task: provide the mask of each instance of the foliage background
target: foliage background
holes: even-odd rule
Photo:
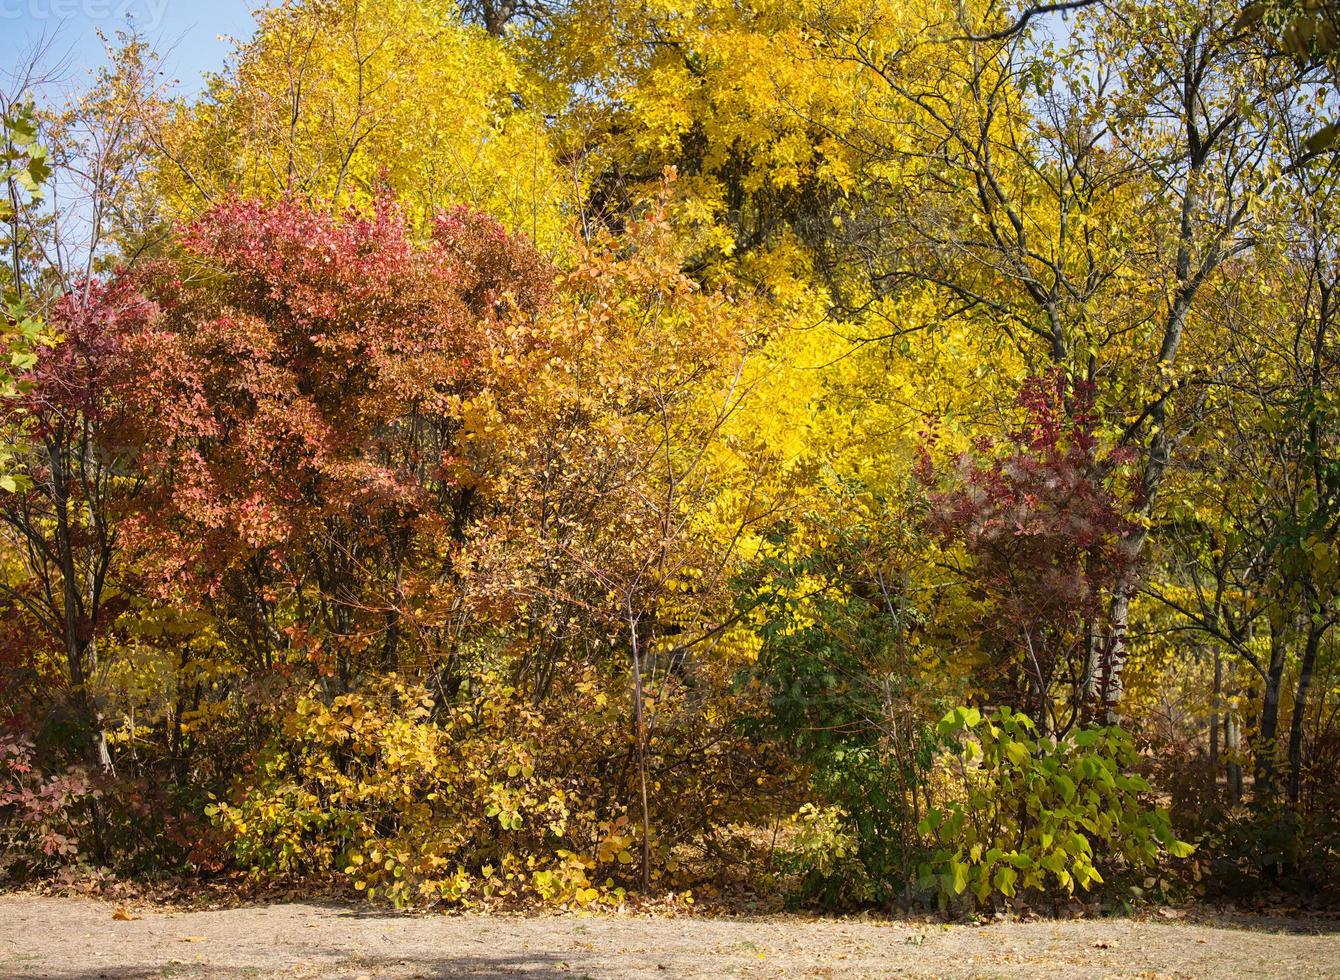
[[[82,865],[129,875],[210,874],[335,886],[398,904],[546,903],[606,907],[657,897],[971,910],[1095,897],[1105,904],[1290,891],[1319,904],[1334,899],[1340,466],[1337,462],[1335,154],[1324,137],[1334,103],[1326,38],[1300,50],[1282,12],[1248,16],[1220,0],[1090,0],[1063,19],[992,2],[439,4],[412,0],[291,0],[269,9],[199,96],[171,96],[151,44],[122,36],[85,90],[58,101],[27,72],[4,100],[5,369],[0,379],[0,873],[21,882]]]

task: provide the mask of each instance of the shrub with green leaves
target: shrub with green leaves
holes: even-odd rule
[[[902,586],[879,565],[881,533],[876,529],[885,505],[866,494],[864,510],[848,500],[848,525],[834,528],[826,548],[797,552],[784,533],[771,540],[773,552],[760,562],[755,580],[742,581],[741,606],[757,619],[761,650],[748,678],[769,692],[769,716],[758,721],[760,730],[796,755],[816,800],[797,815],[793,845],[783,853],[782,867],[796,877],[799,900],[829,907],[904,901],[915,884],[921,849],[915,829],[937,743],[933,725],[941,693],[920,675],[907,639],[908,623],[916,617]]]
[[[942,907],[959,900],[986,902],[997,896],[1011,898],[1026,893],[1073,893],[1077,886],[1084,891],[1104,882],[1103,870],[1138,869],[1156,864],[1165,856],[1186,857],[1193,848],[1175,837],[1167,813],[1148,802],[1149,784],[1133,771],[1137,755],[1130,736],[1117,726],[1080,729],[1058,740],[1039,738],[1033,720],[1004,706],[986,717],[978,709],[959,707],[947,714],[937,728],[949,745],[950,799],[926,815],[917,829],[935,841],[934,850],[920,868],[920,886],[936,895]]]

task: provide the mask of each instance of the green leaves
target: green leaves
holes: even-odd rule
[[[918,831],[940,845],[922,867],[921,883],[939,890],[943,901],[955,900],[969,890],[981,902],[994,893],[1013,898],[1020,887],[1038,892],[1086,890],[1105,881],[1099,867],[1104,861],[1137,868],[1158,861],[1160,844],[1168,857],[1181,858],[1191,854],[1192,846],[1177,839],[1164,812],[1149,805],[1141,796],[1149,787],[1142,778],[1122,772],[1136,761],[1131,737],[1116,727],[1085,729],[1057,741],[1032,738],[1033,725],[1028,717],[1003,708],[984,717],[977,709],[960,707],[948,712],[940,722],[940,732],[950,738],[959,782],[943,809],[933,809],[918,825]]]
[[[1060,793],[1063,802],[1068,804],[1073,801],[1076,791],[1074,782],[1067,776],[1063,774],[1058,774],[1055,778],[1055,783]]]
[[[3,144],[0,148],[0,180],[11,181],[25,192],[31,203],[41,202],[42,188],[52,175],[48,149],[38,142],[38,125],[34,105],[30,102],[16,104],[10,112],[0,117],[0,126],[3,130]],[[13,221],[16,217],[12,203],[7,200],[0,204],[0,220]]]
[[[955,859],[951,858],[949,862],[950,888],[955,895],[960,895],[966,890],[969,880],[970,866]]]
[[[14,204],[31,206],[41,202],[43,186],[52,175],[47,148],[38,142],[39,128],[33,103],[19,103],[0,118],[0,177],[9,193],[0,194],[0,222],[10,224],[10,242],[16,242],[20,239],[19,214]],[[11,282],[0,307],[0,399],[13,397],[25,390],[22,375],[34,367],[37,360],[37,348],[48,341],[45,323],[30,310],[19,283]],[[31,485],[25,477],[12,471],[13,452],[11,446],[0,442],[0,493],[14,493]]]
[[[956,707],[950,711],[942,718],[937,727],[937,731],[942,735],[952,735],[975,728],[980,724],[981,716],[979,709],[971,707]]]

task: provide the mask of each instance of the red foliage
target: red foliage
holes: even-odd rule
[[[51,328],[61,339],[55,346],[43,351],[32,371],[25,376],[25,392],[21,397],[0,403],[0,411],[19,417],[31,418],[40,436],[49,436],[58,426],[73,424],[77,418],[86,419],[93,425],[105,424],[128,405],[120,399],[130,378],[120,369],[128,338],[144,330],[156,314],[155,306],[141,295],[135,283],[120,272],[107,281],[96,281],[65,296],[56,304],[49,318]]]
[[[67,443],[76,443],[94,431],[109,438],[104,450],[113,451],[126,444],[123,434],[112,435],[122,426],[134,423],[140,404],[131,350],[157,316],[156,306],[142,295],[136,282],[119,270],[106,281],[94,281],[63,296],[47,316],[51,330],[60,339],[52,347],[42,349],[35,365],[24,377],[21,395],[0,401],[0,424],[29,428],[46,451],[25,460],[29,474],[39,481],[45,479],[53,450],[58,451]]]
[[[0,728],[0,879],[14,875],[16,867],[24,874],[30,875],[75,856],[79,814],[78,803],[92,792],[88,779],[76,770],[52,776],[43,775],[34,764],[34,746],[29,738]]]
[[[1091,386],[1070,384],[1061,373],[1027,381],[1017,400],[1025,415],[1024,423],[999,445],[988,439],[958,459],[952,473],[938,487],[929,454],[924,451],[917,471],[930,489],[928,527],[946,544],[960,544],[972,562],[965,572],[977,594],[985,598],[984,641],[1004,656],[1013,688],[1030,703],[1021,706],[1038,714],[1053,685],[1067,682],[1078,696],[1091,636],[1096,636],[1112,590],[1134,571],[1119,542],[1130,527],[1125,508],[1113,489],[1115,473],[1125,458],[1121,452],[1100,454]]]
[[[523,247],[495,220],[461,205],[444,212],[436,218],[433,237],[452,262],[457,290],[473,313],[481,317],[512,305],[531,315],[543,307],[553,292],[554,271],[534,248]]]
[[[297,202],[230,201],[208,211],[184,235],[187,260],[158,272],[154,289],[166,314],[145,363],[159,435],[144,442],[153,447],[153,466],[171,474],[170,490],[142,534],[155,540],[164,584],[192,582],[213,596],[222,615],[238,618],[260,661],[268,663],[280,647],[307,648],[326,665],[375,644],[390,660],[416,583],[407,577],[412,567],[449,568],[452,550],[478,501],[459,479],[460,401],[481,387],[478,355],[504,311],[522,316],[545,302],[554,274],[530,244],[506,235],[493,220],[459,209],[438,219],[432,241],[416,243],[398,206],[383,199],[371,214],[332,216]]]
[[[0,401],[0,427],[27,435],[15,441],[19,465],[26,482],[17,492],[0,494],[0,525],[15,543],[28,575],[6,589],[5,599],[25,615],[19,623],[30,635],[16,648],[27,652],[27,663],[8,663],[5,705],[15,713],[25,710],[51,679],[53,660],[45,654],[59,650],[67,666],[65,680],[71,690],[82,687],[85,656],[97,633],[116,618],[126,599],[104,589],[111,560],[120,543],[118,524],[142,482],[134,472],[143,393],[134,352],[157,317],[156,309],[120,271],[107,280],[88,283],[61,298],[47,317],[58,342],[40,350],[35,367],[25,375],[22,395]]]

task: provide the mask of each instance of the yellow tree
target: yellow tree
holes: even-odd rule
[[[284,3],[259,13],[256,35],[238,48],[228,68],[213,78],[200,100],[172,104],[163,123],[152,126],[159,155],[154,167],[155,186],[168,217],[188,215],[226,194],[272,196],[293,193],[334,208],[368,204],[383,187],[397,193],[413,220],[423,225],[444,206],[463,203],[499,218],[510,231],[525,233],[547,252],[558,247],[569,225],[560,208],[571,190],[554,161],[543,115],[535,105],[535,87],[504,44],[432,5],[410,0],[314,0]]]
[[[858,109],[876,125],[856,134],[856,148],[875,164],[878,232],[851,243],[875,291],[921,291],[930,283],[953,310],[1006,337],[1032,371],[1054,366],[1097,384],[1111,440],[1139,448],[1137,526],[1123,541],[1130,563],[1140,555],[1174,446],[1188,419],[1174,411],[1178,391],[1206,382],[1218,367],[1213,353],[1201,345],[1197,359],[1186,358],[1187,337],[1217,316],[1213,284],[1233,259],[1251,250],[1275,219],[1265,203],[1281,175],[1304,160],[1282,139],[1277,92],[1296,81],[1293,69],[1255,56],[1234,35],[1234,9],[1209,1],[1172,4],[1127,3],[1093,8],[1078,18],[1062,42],[966,11],[914,45],[887,46],[878,14],[856,27],[835,25],[827,30],[836,57],[862,66],[877,98]],[[1116,593],[1106,635],[1093,639],[1090,691],[1113,713],[1120,699],[1125,629],[1131,595],[1130,585]],[[891,94],[904,104],[915,141],[889,144],[880,131]],[[930,74],[923,68],[926,43],[946,53]]]
[[[555,306],[535,321],[502,324],[486,372],[495,383],[463,407],[469,449],[462,463],[494,506],[471,541],[474,600],[481,608],[506,608],[521,642],[512,668],[515,685],[539,703],[589,668],[610,665],[629,686],[631,745],[637,777],[632,792],[641,812],[642,884],[652,882],[653,858],[701,827],[700,815],[677,813],[672,801],[654,799],[661,784],[684,765],[666,756],[668,749],[732,744],[729,682],[742,663],[727,636],[739,620],[729,585],[742,560],[753,556],[762,530],[788,502],[799,481],[742,418],[746,408],[774,378],[759,352],[768,327],[768,309],[742,294],[702,289],[680,271],[683,257],[663,216],[652,210],[618,239],[601,237],[561,279]]]

